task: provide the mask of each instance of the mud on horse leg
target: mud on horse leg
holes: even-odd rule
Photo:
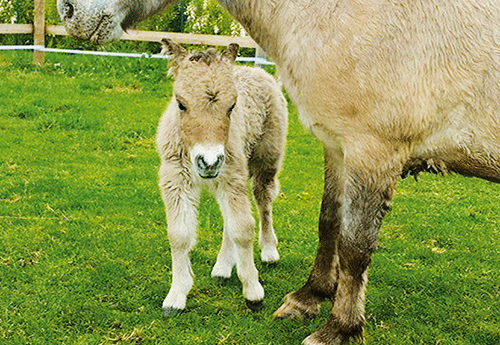
[[[389,209],[399,170],[392,169],[381,173],[370,173],[366,172],[350,174],[345,186],[344,201],[342,208],[342,217],[337,246],[338,260],[337,288],[332,311],[326,326],[307,338],[303,343],[310,345],[316,344],[341,345],[348,344],[350,338],[361,340],[363,335],[365,286],[367,279],[367,271],[371,256],[377,245],[379,229],[383,218]]]
[[[337,164],[336,154],[332,153],[325,149],[325,178],[324,193],[321,206],[319,225],[319,243],[316,257],[312,271],[307,282],[302,288],[297,291],[287,295],[285,303],[274,313],[274,316],[280,318],[290,318],[306,316],[309,317],[314,317],[319,314],[320,304],[326,298],[333,299],[335,295],[337,283],[337,243],[340,227],[341,216],[340,212],[341,200],[341,181],[342,177]]]

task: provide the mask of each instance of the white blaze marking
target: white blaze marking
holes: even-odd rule
[[[197,144],[192,148],[190,156],[192,161],[195,165],[195,158],[199,155],[201,155],[207,165],[212,165],[216,163],[219,156],[224,156],[225,150],[224,145],[220,144]]]

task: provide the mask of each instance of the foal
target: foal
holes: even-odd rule
[[[284,154],[288,117],[286,101],[274,78],[259,68],[233,66],[239,48],[237,44],[229,45],[228,50],[219,55],[213,50],[190,53],[169,39],[163,39],[164,51],[173,56],[171,72],[175,77],[173,98],[160,121],[157,136],[157,146],[161,160],[159,175],[159,184],[167,215],[168,234],[172,253],[172,286],[162,306],[166,315],[185,308],[187,295],[193,283],[189,254],[196,242],[197,208],[200,192],[203,186],[208,186],[215,195],[224,219],[224,225],[222,245],[211,276],[218,279],[229,279],[234,264],[243,286],[243,294],[251,310],[260,308],[264,294],[253,259],[253,238],[254,219],[251,213],[251,205],[247,192],[247,180],[252,176],[254,194],[260,213],[259,243],[262,250],[261,257],[264,262],[278,261],[277,242],[272,223],[272,203],[279,190],[277,174],[281,166]]]

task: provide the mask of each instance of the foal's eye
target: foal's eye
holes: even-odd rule
[[[236,103],[234,103],[228,110],[227,115],[230,116],[231,116],[233,110],[234,110]]]
[[[178,105],[178,109],[182,112],[184,112],[188,109],[187,108],[183,101],[179,100],[177,100]]]

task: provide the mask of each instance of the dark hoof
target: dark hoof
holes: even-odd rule
[[[251,311],[256,312],[257,312],[263,309],[263,302],[262,300],[258,301],[254,301],[246,300],[246,305]]]
[[[290,294],[286,296],[286,299],[282,306],[273,314],[274,318],[278,318],[287,319],[307,317],[311,318],[315,317],[319,315],[320,307],[319,301],[313,298],[301,300],[294,297],[294,294]]]
[[[360,335],[356,333],[348,334],[339,333],[337,329],[323,328],[309,336],[303,341],[303,345],[321,345],[325,344],[338,345],[347,345],[351,343],[350,340],[351,338],[359,344],[363,343],[362,331]]]
[[[311,335],[304,340],[303,345],[321,345],[325,344],[332,345],[346,345],[351,344],[350,339],[354,340],[359,344],[363,344],[363,321],[353,324],[345,324],[342,326],[338,318],[331,315],[329,320],[326,326]]]
[[[326,344],[339,345],[345,345],[349,344],[349,337],[346,337],[341,335],[334,332],[331,332],[333,333],[328,335],[328,338],[324,339],[323,339],[315,333],[306,338],[303,342],[303,345],[322,345]]]
[[[229,278],[218,276],[212,276],[212,279],[215,284],[220,286],[221,285],[226,285],[229,280]]]
[[[167,308],[163,308],[163,315],[166,317],[170,317],[174,315],[181,314],[183,310],[184,309],[180,309],[171,307],[165,307]]]
[[[263,260],[262,265],[264,267],[272,268],[278,266],[279,261],[274,261],[264,262]]]

